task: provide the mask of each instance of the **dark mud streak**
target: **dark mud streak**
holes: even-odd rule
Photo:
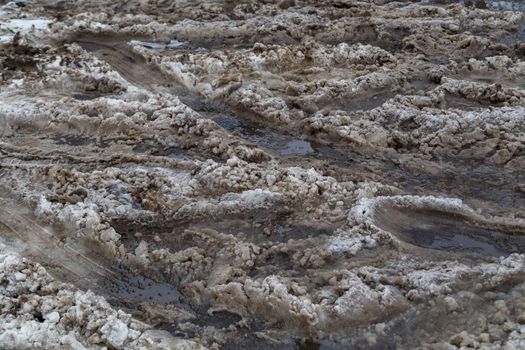
[[[150,222],[139,223],[141,222],[115,219],[109,223],[122,237],[123,244],[129,249],[135,249],[141,239],[146,240],[152,249],[161,249],[167,247],[174,251],[180,251],[192,246],[192,242],[187,242],[183,236],[184,230],[197,231],[205,229],[210,229],[220,232],[227,232],[240,237],[244,237],[257,244],[270,241],[277,242],[285,242],[291,239],[299,240],[314,237],[327,236],[333,234],[333,228],[343,224],[344,222],[335,223],[331,225],[315,225],[307,221],[297,222],[294,216],[301,210],[258,210],[252,213],[245,213],[241,215],[230,215],[211,220],[207,218],[187,220],[171,220],[163,218],[158,218]],[[158,243],[152,238],[157,234],[162,240]],[[290,220],[295,223],[290,225]],[[265,233],[264,229],[270,229]]]
[[[102,295],[106,295],[109,302],[120,307],[124,307],[129,311],[133,312],[137,310],[137,306],[142,302],[148,302],[158,304],[173,304],[180,305],[180,294],[172,285],[165,283],[155,281],[142,275],[138,275],[125,268],[121,267],[112,269],[119,274],[119,279],[104,279],[97,283],[97,289],[101,289]]]
[[[381,91],[379,92],[372,92],[366,96],[349,96],[344,98],[328,99],[318,104],[319,108],[332,111],[337,110],[341,110],[347,112],[355,112],[359,111],[364,112],[369,111],[382,106],[387,101],[395,97],[397,93],[393,91]]]
[[[76,42],[87,51],[93,53],[106,62],[130,83],[154,92],[159,91],[165,91],[176,96],[184,103],[193,109],[198,110],[203,108],[202,104],[194,96],[190,95],[184,87],[162,73],[156,65],[148,61],[141,56],[134,53],[128,43],[131,39],[143,39],[143,37],[120,37],[112,35],[95,34],[87,33],[79,33],[71,38],[71,42]]]
[[[467,80],[487,84],[499,84],[506,87],[514,88],[525,89],[525,77],[519,75],[515,77],[511,78],[506,76],[500,72],[479,72],[461,71],[457,73],[457,78],[463,80]]]

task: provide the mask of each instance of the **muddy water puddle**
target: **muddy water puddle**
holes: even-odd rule
[[[83,92],[81,93],[77,93],[72,95],[72,96],[75,100],[82,101],[88,101],[96,99],[101,97],[105,97],[109,95],[103,93],[97,92],[92,92],[94,93],[88,92]]]
[[[168,145],[159,145],[156,141],[152,140],[142,140],[144,141],[135,144],[132,149],[134,153],[141,154],[145,154],[153,156],[166,157],[173,159],[180,160],[201,159],[199,160],[213,159],[217,160],[217,157],[210,153],[203,150],[199,149],[184,148],[177,145],[170,146]]]
[[[233,115],[218,115],[211,118],[226,130],[243,139],[249,142],[276,153],[281,156],[306,156],[311,155],[315,152],[310,142],[300,139],[296,139],[291,136],[276,132],[269,128],[251,125]]]
[[[506,208],[524,211],[525,207],[525,196],[517,190],[517,186],[524,182],[523,174],[518,173],[508,172],[498,167],[484,164],[482,161],[464,161],[456,160],[440,163],[441,169],[438,173],[432,174],[420,174],[416,176],[406,178],[407,180],[404,185],[408,189],[418,187],[442,196],[455,197],[463,199],[467,201],[472,200],[484,201],[491,204],[495,208]],[[431,184],[436,187],[429,186]]]
[[[248,135],[245,139],[250,142],[252,142],[263,148],[268,149],[277,153],[281,156],[304,156],[311,155],[314,151],[311,145],[308,141],[302,140],[293,140],[280,139],[276,137],[270,133],[258,133],[256,134]]]
[[[240,344],[227,344],[221,347],[221,349],[226,350],[240,350],[244,349],[263,350],[267,350],[271,349],[278,350],[344,350],[342,349],[351,350],[357,350],[357,348],[344,346],[344,347],[335,345],[327,342],[325,343],[320,343],[311,341],[303,342],[298,340],[294,343],[284,344],[279,344],[275,342],[269,341],[265,341],[259,338],[255,338]]]
[[[275,234],[272,238],[273,241],[285,242],[291,239],[297,240],[299,239],[303,239],[306,237],[312,237],[327,236],[333,233],[331,228],[327,227],[315,227],[300,225],[294,226],[277,226],[275,229]]]
[[[450,109],[456,109],[464,111],[474,111],[479,110],[485,108],[500,107],[504,104],[501,103],[493,103],[489,101],[481,100],[476,100],[470,99],[461,95],[457,94],[446,93],[445,98],[445,108]]]
[[[264,325],[259,322],[255,322],[248,327],[240,326],[236,326],[236,332],[226,333],[223,335],[226,341],[220,346],[220,350],[242,350],[246,349],[255,350],[341,350],[357,350],[358,348],[337,345],[329,342],[317,342],[309,340],[280,339],[275,339],[271,337],[259,336],[254,335],[255,332],[264,330]],[[210,314],[203,308],[198,314],[197,326],[202,327],[212,326],[219,329],[226,329],[236,325],[241,319],[239,316],[225,311],[214,312]],[[184,337],[193,336],[185,330],[181,331],[176,324],[165,324],[160,328],[168,331],[173,334]]]
[[[97,144],[96,139],[84,136],[78,135],[63,135],[59,136],[53,137],[51,138],[56,144],[60,145],[75,146],[84,146],[93,145]]]
[[[522,232],[516,232],[515,228],[506,230],[488,227],[484,225],[470,223],[468,218],[460,214],[431,209],[424,209],[404,207],[387,207],[375,209],[374,220],[377,226],[395,235],[403,241],[416,246],[429,249],[496,257],[505,256],[514,253],[525,253],[525,227],[522,228]]]
[[[397,87],[390,89],[386,88],[378,91],[371,91],[366,94],[360,94],[355,96],[351,96],[336,98],[324,99],[317,103],[320,110],[325,109],[329,111],[340,110],[351,113],[352,112],[364,112],[373,110],[382,106],[388,101],[394,98],[398,95],[416,94],[421,95],[428,91],[435,89],[435,88],[440,85],[426,78],[411,79],[402,89]]]
[[[123,267],[113,269],[118,274],[118,278],[112,279],[104,279],[97,284],[97,287],[103,291],[107,295],[108,301],[118,304],[125,304],[129,309],[135,309],[137,304],[143,302],[148,302],[158,304],[179,304],[180,294],[172,285],[155,281],[142,275],[135,274]]]
[[[149,155],[155,157],[167,157],[172,159],[181,160],[199,159],[204,161],[208,159],[213,159],[218,160],[218,158],[212,154],[200,149],[183,148],[177,145],[163,145],[154,140],[143,139],[139,144],[135,142],[131,143],[126,138],[118,138],[104,139],[79,135],[58,135],[50,138],[56,145],[80,148],[85,147],[91,147],[98,152],[108,151],[109,152],[127,152],[142,155]]]

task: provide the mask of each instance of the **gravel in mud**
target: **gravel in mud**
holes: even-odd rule
[[[525,349],[525,9],[520,1],[271,0],[267,1],[83,1],[24,0],[0,4],[0,348],[14,349]]]

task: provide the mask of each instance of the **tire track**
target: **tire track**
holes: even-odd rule
[[[178,303],[179,293],[171,286],[164,283],[158,283],[141,275],[119,267],[111,268],[112,262],[103,260],[97,262],[95,258],[89,256],[89,251],[82,248],[81,238],[76,241],[70,237],[78,237],[77,233],[50,227],[39,224],[34,216],[27,208],[10,198],[3,196],[0,199],[0,235],[5,244],[12,250],[43,265],[50,274],[58,277],[61,281],[71,283],[83,290],[90,289],[107,297],[109,301],[120,306],[143,302]],[[64,241],[65,236],[70,238]]]

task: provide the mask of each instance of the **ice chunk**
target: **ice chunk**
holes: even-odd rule
[[[113,346],[118,348],[122,347],[128,336],[129,330],[126,324],[118,319],[112,316],[108,320],[104,326],[99,331],[106,336],[109,343]]]

